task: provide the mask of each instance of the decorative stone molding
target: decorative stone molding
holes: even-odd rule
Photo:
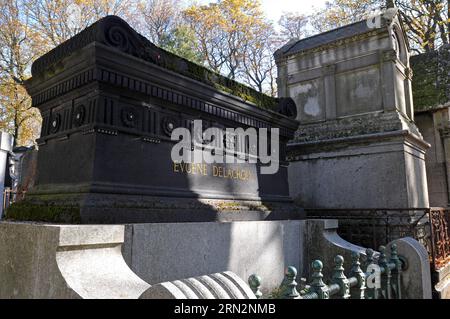
[[[382,53],[383,55],[383,62],[396,61],[398,59],[397,54],[398,53],[394,50],[387,50]]]
[[[4,222],[0,222],[0,298],[51,298],[64,299],[68,298],[105,299],[136,299],[151,286],[139,278],[127,265],[122,256],[121,249],[124,239],[124,226],[103,226],[57,225]]]
[[[152,286],[143,293],[140,297],[140,299],[256,299],[255,295],[247,284],[233,272],[227,271],[226,272],[218,273],[168,282],[160,283]]]
[[[328,76],[333,75],[336,73],[336,68],[337,68],[336,64],[329,64],[331,65],[327,65],[322,68],[322,73],[324,76]]]

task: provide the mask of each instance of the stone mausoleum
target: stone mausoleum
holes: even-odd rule
[[[121,19],[107,16],[35,61],[32,67],[32,76],[27,85],[34,106],[40,110],[43,120],[41,137],[38,141],[38,175],[34,186],[23,203],[11,208],[10,214],[29,214],[26,218],[59,222],[106,223],[191,221],[283,219],[301,217],[300,211],[292,208],[287,181],[286,142],[292,138],[299,122],[287,116],[296,110],[291,100],[270,98],[202,67],[160,49],[138,34]],[[261,174],[258,166],[249,162],[238,164],[188,166],[171,162],[171,151],[176,142],[171,140],[171,132],[178,127],[191,129],[195,120],[202,120],[203,130],[209,127],[228,128],[280,128],[279,172],[272,175]],[[208,150],[202,145],[192,145],[208,156]]]
[[[365,267],[376,261],[392,271],[392,296],[408,298],[430,298],[432,290],[428,251],[413,238],[398,238],[387,244],[389,261],[384,247],[374,253],[344,240],[337,234],[338,222],[331,219],[308,219],[303,208],[424,208],[429,207],[425,155],[428,147],[414,121],[409,47],[397,11],[390,8],[379,17],[380,24],[375,26],[363,21],[286,45],[275,53],[278,69],[279,98],[271,98],[157,47],[140,35],[121,19],[114,16],[105,17],[35,61],[27,88],[43,119],[35,176],[25,196],[8,208],[0,229],[0,298],[254,298],[259,296],[260,275],[263,280],[262,293],[267,297],[285,293],[286,279],[295,282],[296,272],[286,266],[299,268],[299,275],[308,278],[321,272],[327,278],[344,268],[359,275],[359,256]],[[204,128],[279,128],[280,148],[269,147],[278,157],[279,172],[271,175],[260,174],[264,163],[218,164],[201,163],[196,167],[173,162],[170,155],[175,142],[170,136],[176,127],[192,130],[194,120],[202,120]],[[391,298],[389,285],[368,292],[369,297]],[[238,144],[242,151],[252,148],[250,140],[226,139],[225,146]],[[351,277],[352,296],[365,295],[359,280]],[[208,157],[215,152],[203,144],[193,143],[191,147]],[[316,296],[328,297],[321,287]],[[251,291],[244,281],[250,277]]]
[[[425,152],[429,148],[414,122],[414,111],[411,86],[412,74],[408,42],[396,9],[389,9],[380,17],[378,26],[365,20],[295,42],[290,42],[275,53],[278,69],[278,86],[280,95],[292,97],[297,105],[297,119],[302,124],[288,147],[288,156],[291,162],[289,169],[289,183],[292,197],[303,207],[312,208],[398,208],[429,207],[425,166]]]

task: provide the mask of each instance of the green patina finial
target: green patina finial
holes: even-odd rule
[[[350,290],[350,294],[352,299],[365,299],[366,279],[366,277],[360,266],[360,253],[353,251],[351,256],[352,260],[352,267],[350,272],[350,276],[352,277],[356,277],[357,279],[357,284],[356,286],[351,288]]]
[[[366,251],[367,258],[368,260],[370,259],[374,260],[373,259],[374,252],[373,249],[369,248],[367,248]]]
[[[386,251],[386,247],[384,246],[380,246],[379,249],[380,253],[379,260],[379,264],[383,264],[387,263]]]
[[[321,287],[325,286],[325,284],[322,279],[323,277],[322,271],[323,267],[323,265],[321,261],[320,260],[316,260],[312,262],[313,274],[312,276],[313,280],[310,286]]]
[[[343,265],[344,263],[344,259],[341,255],[337,255],[334,259],[335,266],[334,269],[332,279],[332,283],[339,285],[340,289],[337,298],[346,299],[350,297],[349,291],[350,285],[349,287],[349,282],[347,278],[344,273],[344,269]]]
[[[295,267],[291,266],[290,266],[286,268],[285,274],[289,279],[294,278],[294,280],[297,275],[297,269]]]
[[[359,267],[360,265],[360,253],[353,251],[351,255],[352,263],[352,267],[355,266]]]
[[[344,270],[343,266],[344,262],[344,260],[343,256],[339,255],[337,255],[337,257],[336,255],[334,259],[335,265],[335,270],[342,270],[342,271]]]
[[[323,276],[322,272],[323,266],[322,262],[320,260],[316,260],[312,262],[312,266],[313,272],[312,276],[311,291],[315,292],[318,296],[319,299],[329,299],[329,296],[328,287],[322,280]]]
[[[260,288],[262,280],[261,277],[255,274],[253,274],[249,277],[248,282],[251,289],[255,295],[257,299],[260,299],[262,296],[262,292],[261,294]]]
[[[366,251],[366,264],[365,262],[366,267],[371,264],[374,263],[374,253],[373,249],[369,248],[367,248]]]
[[[321,273],[321,271],[323,268],[323,263],[319,260],[315,260],[314,262],[313,260],[312,267],[315,273],[316,272]],[[323,277],[322,275],[321,277]]]
[[[390,262],[395,264],[396,267],[395,268],[396,271],[401,272],[402,270],[402,262],[398,255],[397,244],[392,244],[391,247],[391,253]]]
[[[392,244],[391,247],[391,257],[396,256],[398,256],[397,248],[397,244]]]
[[[297,281],[296,283],[297,270],[294,266],[290,266],[286,268],[285,273],[284,287],[285,286],[283,297],[286,299],[295,299],[300,297],[300,295],[297,290]]]

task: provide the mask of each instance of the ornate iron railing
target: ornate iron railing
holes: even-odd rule
[[[429,217],[429,221],[431,232],[432,247],[433,251],[432,260],[436,270],[441,268],[450,263],[450,210],[442,208],[431,208],[428,213]]]
[[[366,250],[366,254],[365,271],[362,270],[360,264],[360,253],[352,252],[352,265],[347,277],[343,266],[344,262],[344,258],[339,255],[335,257],[334,261],[335,265],[331,279],[328,285],[324,282],[322,273],[323,265],[320,260],[315,260],[312,264],[313,273],[310,285],[301,286],[298,290],[298,284],[296,280],[297,274],[297,270],[291,266],[286,268],[285,277],[279,288],[279,293],[270,297],[278,299],[388,299],[402,299],[402,292],[401,279],[403,267],[403,263],[399,257],[397,251],[397,247],[394,243],[391,247],[391,252],[389,260],[386,254],[386,247],[380,246],[378,259],[374,257],[374,252],[371,248]],[[256,275],[251,275],[248,280],[249,285],[257,298],[259,299],[264,297],[260,290],[262,279]]]
[[[335,219],[339,220],[338,234],[345,239],[353,243],[366,247],[377,247],[383,243],[404,237],[413,237],[424,245],[428,252],[433,270],[438,270],[450,262],[450,210],[445,208],[390,209],[375,209],[306,209],[307,218],[320,219]]]

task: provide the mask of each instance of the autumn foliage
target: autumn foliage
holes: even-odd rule
[[[289,40],[301,38],[365,18],[373,10],[395,4],[400,8],[413,49],[418,52],[434,50],[439,46],[450,42],[448,0],[365,0],[361,1],[339,0],[328,1],[325,7],[308,16],[301,12],[289,12],[289,7],[279,21],[270,21],[264,13],[260,1],[246,0],[217,0],[205,5],[179,0],[0,0],[0,130],[14,134],[16,145],[32,145],[40,133],[40,113],[31,107],[31,101],[24,88],[24,81],[29,77],[32,62],[41,55],[74,35],[103,16],[111,14],[121,16],[137,30],[156,44],[172,52],[250,86],[263,93],[276,96],[276,68],[272,53]]]

